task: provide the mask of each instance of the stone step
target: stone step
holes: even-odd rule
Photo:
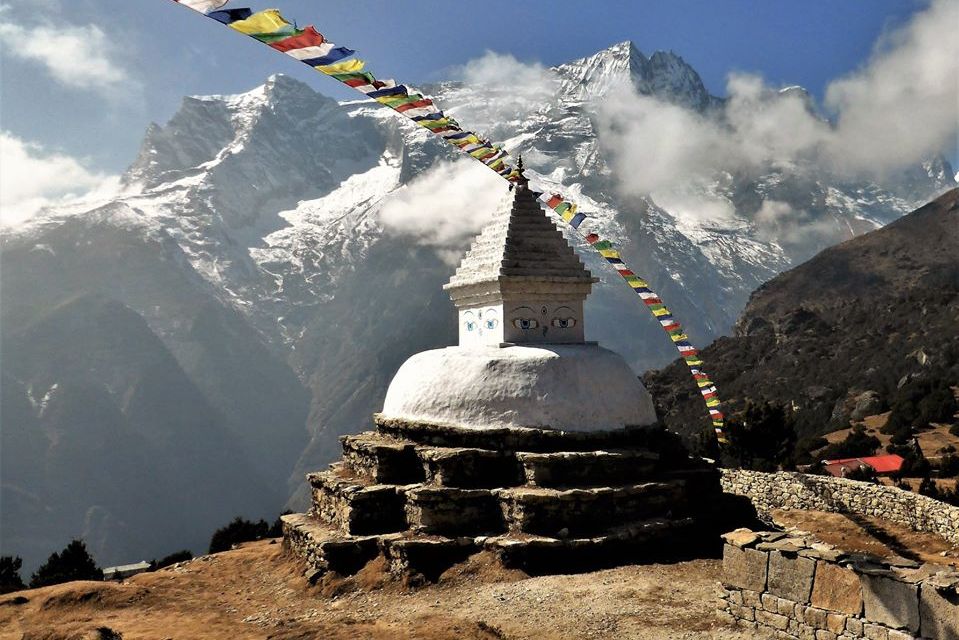
[[[435,535],[417,535],[390,540],[380,546],[386,560],[391,575],[404,580],[409,585],[413,586],[437,581],[441,574],[456,564],[464,561],[471,555],[477,553],[480,549],[473,537],[461,537],[451,538]]]
[[[493,491],[486,489],[466,489],[443,487],[422,486],[406,490],[406,518],[411,530],[416,533],[445,535],[449,536],[468,535],[472,536],[505,532],[503,513],[499,501]]]
[[[620,450],[612,451],[533,453],[520,452],[515,455],[523,469],[523,480],[528,484],[541,487],[588,487],[611,486],[635,483],[649,477],[656,468],[660,458],[658,454],[643,450]]]
[[[484,549],[492,551],[505,567],[521,569],[531,574],[553,574],[593,570],[647,560],[662,561],[673,556],[681,556],[685,538],[694,530],[695,522],[692,518],[667,519],[663,518],[651,518],[612,528],[598,535],[578,538],[562,538],[512,533],[477,540]]]
[[[517,486],[524,483],[521,467],[512,453],[475,448],[454,448],[417,446],[416,453],[425,471],[427,483],[438,486],[464,488],[493,488]]]
[[[312,511],[321,521],[350,535],[367,535],[398,532],[406,529],[405,505],[406,501],[403,488],[395,485],[374,484],[362,478],[350,475],[344,466],[331,465],[331,470],[308,474],[307,478],[312,488],[313,507]]]
[[[373,483],[402,485],[422,482],[426,480],[423,464],[417,454],[415,445],[411,442],[390,437],[374,432],[366,432],[356,435],[344,436],[340,438],[343,451],[343,459],[348,469],[358,476],[369,479]]]
[[[380,553],[380,541],[384,536],[346,536],[341,532],[323,523],[313,515],[295,513],[281,516],[285,547],[307,564],[307,576],[312,582],[325,572],[332,572],[342,575],[353,575]],[[390,534],[398,538],[401,534]]]
[[[686,504],[682,480],[669,483],[652,482],[618,487],[563,489],[528,487],[494,490],[501,504],[507,528],[511,532],[558,537],[588,537],[627,523],[684,511]]]
[[[598,535],[578,538],[560,538],[519,533],[488,536],[466,536],[452,537],[408,532],[367,536],[351,536],[329,526],[309,514],[288,514],[281,517],[284,535],[284,547],[306,564],[306,575],[313,583],[328,572],[344,576],[353,575],[381,554],[385,558],[391,575],[410,584],[433,582],[446,570],[482,550],[492,551],[504,566],[538,574],[582,571],[646,560],[674,557],[686,542],[695,522],[691,519],[647,519],[612,528]]]
[[[561,431],[541,428],[501,427],[486,429],[468,429],[446,424],[394,418],[377,413],[373,417],[378,433],[427,446],[458,448],[476,448],[494,451],[559,452],[631,449],[643,449],[657,452],[665,459],[686,455],[677,436],[659,427],[635,427],[602,432],[583,432]]]

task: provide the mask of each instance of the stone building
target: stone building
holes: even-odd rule
[[[658,426],[649,393],[621,356],[586,340],[583,305],[595,281],[523,181],[516,185],[512,204],[482,231],[446,287],[457,310],[460,344],[415,354],[400,367],[388,389],[382,412],[372,416],[376,430],[342,438],[343,458],[326,471],[308,474],[313,500],[309,513],[283,516],[285,544],[305,561],[312,576],[328,571],[349,575],[381,553],[395,574],[431,579],[454,563],[487,549],[505,564],[533,571],[565,572],[579,567],[625,563],[643,556],[659,557],[693,530],[704,512],[715,504],[720,492],[716,470],[687,454],[676,437]]]

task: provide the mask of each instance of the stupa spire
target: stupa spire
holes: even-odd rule
[[[475,240],[454,275],[445,287],[458,310],[460,345],[492,345],[506,343],[582,343],[585,337],[583,325],[583,304],[595,280],[545,212],[523,176],[516,184],[510,208],[494,217]]]

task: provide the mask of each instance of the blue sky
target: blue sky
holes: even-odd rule
[[[623,40],[633,40],[644,53],[667,48],[679,53],[700,73],[711,92],[723,96],[729,72],[760,73],[771,86],[801,84],[820,99],[828,82],[857,70],[867,62],[878,38],[906,22],[927,3],[911,0],[869,0],[838,2],[834,0],[774,1],[574,2],[565,0],[509,2],[363,1],[329,3],[312,0],[279,0],[275,3],[251,2],[254,10],[275,6],[300,24],[313,23],[330,39],[358,50],[379,77],[391,76],[413,84],[443,78],[454,68],[491,50],[550,65],[581,57]],[[133,158],[147,123],[168,121],[184,95],[241,92],[258,84],[271,73],[282,72],[304,80],[319,91],[335,97],[352,97],[333,81],[169,0],[5,0],[0,18],[0,56],[3,78],[0,88],[0,127],[32,156],[51,155],[76,164],[67,168],[97,176],[120,173]],[[236,0],[229,6],[245,6]]]

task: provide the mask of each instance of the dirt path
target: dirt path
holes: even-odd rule
[[[99,639],[104,636],[96,630],[101,626],[122,634],[123,640],[152,639],[198,640],[207,638],[296,640],[399,639],[435,640],[453,638],[468,640],[547,639],[697,640],[710,638],[745,640],[757,637],[724,625],[714,613],[720,568],[719,560],[698,560],[668,565],[631,566],[578,575],[533,577],[500,569],[481,555],[444,576],[439,583],[415,591],[389,581],[375,561],[354,578],[309,586],[278,544],[263,542],[230,552],[204,557],[177,567],[135,577],[124,583],[79,582],[0,596],[0,639],[23,640]],[[17,596],[28,600],[16,605]]]

